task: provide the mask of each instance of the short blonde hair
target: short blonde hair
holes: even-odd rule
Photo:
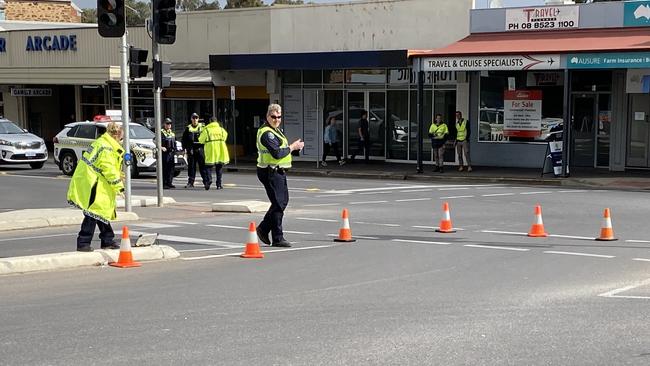
[[[122,133],[122,126],[118,124],[115,122],[109,122],[106,128],[106,132],[111,136],[117,138],[115,137],[119,137]]]
[[[268,116],[270,116],[272,112],[281,113],[282,111],[282,107],[278,104],[271,104],[268,106],[267,115]]]

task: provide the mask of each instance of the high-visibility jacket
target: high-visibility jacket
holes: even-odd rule
[[[161,147],[165,147],[166,151],[163,151],[167,153],[172,153],[176,151],[176,145],[175,134],[173,130],[169,129],[170,130],[164,129],[161,132]]]
[[[229,164],[229,154],[226,142],[228,135],[227,131],[220,126],[218,122],[212,122],[203,128],[199,136],[199,143],[204,144],[205,162],[207,165],[222,164]]]
[[[443,122],[438,125],[434,123],[431,124],[429,131],[429,135],[432,135],[432,138],[437,140],[441,140],[445,138],[445,136],[449,133],[447,125]]]
[[[264,134],[269,132],[276,136],[280,142],[280,148],[288,148],[289,144],[287,139],[282,132],[267,125],[264,125],[258,129],[256,141],[257,141],[258,156],[257,166],[261,168],[271,167],[290,168],[292,164],[292,154],[287,154],[286,156],[279,159],[275,159],[265,146],[262,144],[261,139]]]
[[[461,119],[460,123],[456,121],[456,128],[457,132],[456,139],[458,141],[465,141],[467,137],[467,122],[465,119]]]
[[[92,143],[88,151],[84,153],[79,161],[71,180],[67,194],[68,203],[82,210],[84,214],[106,223],[116,218],[116,195],[124,190],[121,169],[124,151],[121,145],[109,134],[105,133]]]
[[[189,150],[203,148],[202,144],[200,144],[198,139],[203,128],[205,127],[203,123],[198,123],[196,127],[192,126],[192,124],[189,124],[183,134],[182,139],[182,144],[184,149]]]

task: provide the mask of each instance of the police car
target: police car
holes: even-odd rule
[[[82,154],[88,149],[94,140],[106,132],[106,127],[111,120],[109,116],[96,116],[93,121],[76,122],[65,125],[64,129],[54,137],[54,160],[64,174],[72,175]],[[142,172],[154,172],[156,168],[155,134],[144,126],[134,123],[129,123],[130,135],[130,146],[134,164],[132,164],[132,176],[136,177]],[[177,141],[177,152],[175,158],[175,169],[174,176],[178,176],[182,170],[186,169],[187,163],[184,157],[181,143]]]
[[[43,139],[19,127],[9,120],[0,117],[0,164],[28,164],[34,169],[41,169],[48,158],[48,154],[45,143]]]

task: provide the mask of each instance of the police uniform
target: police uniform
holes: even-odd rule
[[[205,156],[205,169],[207,182],[204,182],[205,189],[208,190],[211,183],[212,169],[213,165],[215,167],[216,175],[216,189],[222,189],[222,167],[229,163],[229,153],[227,147],[226,141],[228,137],[228,132],[214,119],[208,125],[204,127],[199,137],[199,142],[204,144]]]
[[[471,171],[470,147],[469,145],[470,129],[466,119],[461,118],[459,122],[457,119],[455,126],[457,131],[456,138],[456,148],[460,165],[459,170],[461,171],[463,170],[464,162],[463,156],[465,154],[468,170]]]
[[[436,168],[433,170],[443,172],[444,154],[446,138],[449,132],[448,128],[446,123],[442,122],[437,126],[434,121],[431,125],[429,129],[429,137],[431,138],[433,153],[434,151],[434,161],[436,164]]]
[[[273,245],[282,246],[290,246],[283,236],[282,223],[284,211],[288,204],[289,198],[286,175],[287,169],[291,168],[292,157],[288,141],[282,132],[265,123],[257,131],[257,147],[258,151],[257,170],[258,179],[264,186],[271,205],[264,218],[257,228],[258,235],[265,244],[269,244],[268,235],[270,231]]]
[[[175,164],[174,158],[176,149],[176,143],[175,134],[173,130],[169,129],[170,130],[164,129],[161,132],[161,146],[165,148],[162,153],[163,179],[163,188],[174,188],[176,187],[172,184]]]
[[[182,137],[182,144],[187,152],[188,168],[188,182],[186,187],[190,187],[194,184],[196,173],[196,165],[198,164],[200,174],[204,185],[210,180],[206,176],[205,161],[205,157],[203,144],[199,143],[199,136],[204,126],[202,123],[198,123],[196,127],[195,127],[190,123],[185,130]]]

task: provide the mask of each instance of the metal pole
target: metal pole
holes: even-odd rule
[[[125,152],[125,163],[124,167],[125,179],[125,212],[132,212],[131,197],[131,166],[134,162],[130,152],[130,145],[129,92],[128,93],[129,84],[128,51],[127,36],[126,31],[121,40],[121,63],[120,67],[121,75],[121,96],[122,118],[124,136],[123,137],[123,145]]]
[[[570,86],[571,80],[569,70],[565,68],[564,73],[564,95],[563,116],[564,122],[563,122],[562,145],[562,169],[561,176],[565,178],[569,177],[569,172],[570,146],[571,137],[570,135],[572,126],[571,125],[572,119]]]
[[[157,207],[163,207],[163,180],[162,173],[163,175],[162,160],[162,153],[161,144],[162,146],[161,131],[162,112],[161,103],[161,88],[159,87],[160,83],[156,83],[156,77],[159,73],[154,69],[154,87],[153,91],[154,95],[154,118],[156,135],[155,138],[157,155],[156,158],[157,193]],[[154,61],[158,61],[160,60],[158,45],[155,40],[155,37],[152,37],[152,53]],[[159,63],[154,62],[155,66]]]
[[[238,149],[237,148],[237,135],[236,130],[237,130],[236,126],[235,115],[235,101],[233,98],[231,101],[231,112],[233,125],[234,145],[233,144],[234,148],[233,150],[234,154],[234,161],[235,169],[239,168],[238,167],[237,162]]]
[[[417,166],[416,170],[418,174],[423,173],[423,146],[424,112],[424,72],[422,69],[422,59],[418,57],[417,62],[417,122],[418,126],[417,141]]]

